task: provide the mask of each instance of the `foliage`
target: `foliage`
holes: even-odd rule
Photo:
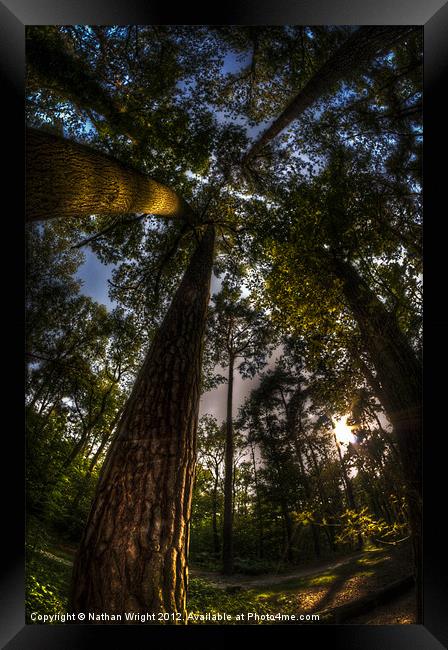
[[[369,538],[376,542],[384,542],[394,544],[397,538],[403,537],[406,531],[406,525],[395,522],[393,525],[388,525],[384,520],[373,517],[366,507],[357,512],[348,510],[341,515],[341,529],[337,536],[337,540],[343,542],[355,539],[358,534],[361,534],[367,538]]]
[[[235,593],[229,593],[223,590],[212,586],[206,581],[199,578],[193,578],[190,582],[188,605],[189,607],[189,613],[192,617],[189,622],[193,624],[202,622],[200,621],[195,621],[194,616],[200,617],[209,612],[211,616],[224,613],[231,615],[233,624],[237,624],[236,617],[242,613],[246,614],[250,612],[256,613],[260,615],[270,613],[276,614],[279,608],[274,605],[267,603],[255,593],[251,591],[242,591]],[[209,624],[220,624],[220,621],[212,621],[205,621]]]
[[[99,215],[27,226],[26,336],[28,565],[28,611],[60,610],[66,598],[67,567],[39,553],[47,548],[49,531],[62,540],[79,541],[102,464],[145,352],[164,317],[200,235],[209,223],[215,223],[217,234],[213,281],[218,288],[210,303],[204,354],[202,391],[213,390],[226,380],[222,373],[232,365],[253,387],[235,419],[236,451],[233,476],[235,571],[255,575],[354,548],[360,539],[394,543],[407,536],[406,486],[396,438],[384,412],[387,405],[366,338],[366,328],[351,304],[340,268],[349,268],[379,303],[419,360],[422,333],[421,34],[418,29],[372,61],[361,74],[350,74],[295,120],[248,165],[242,163],[244,152],[348,37],[353,26],[93,26],[28,26],[27,123],[84,143],[171,187],[192,206],[194,220],[173,223],[150,215]],[[217,568],[221,553],[224,500],[224,428],[214,417],[204,416],[198,427],[198,458],[192,507],[191,558],[200,565]],[[191,580],[190,610],[267,612],[272,605],[250,592],[229,595],[199,579]],[[87,255],[110,267],[109,296],[114,305],[108,308],[87,295],[78,276]],[[344,445],[334,440],[332,420],[348,414],[354,438]]]

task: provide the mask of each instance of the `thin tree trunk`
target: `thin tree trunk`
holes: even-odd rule
[[[225,458],[224,499],[223,541],[223,570],[224,574],[231,574],[233,571],[233,476],[234,454],[233,423],[233,392],[234,370],[234,359],[231,354],[229,362],[228,375],[227,408],[226,435]]]
[[[376,372],[375,382],[379,387],[378,399],[382,402],[389,420],[393,424],[394,433],[400,455],[405,483],[410,525],[412,535],[417,589],[417,621],[422,622],[422,520],[421,447],[422,423],[422,404],[421,365],[416,355],[401,331],[394,316],[388,312],[382,303],[371,290],[352,265],[335,256],[332,262],[332,269],[343,284],[343,290],[348,304],[358,324],[364,346],[369,355]]]
[[[71,612],[122,614],[121,623],[125,623],[124,612],[148,612],[156,615],[166,612],[174,617],[167,622],[178,623],[186,620],[187,559],[192,490],[195,466],[197,421],[200,395],[201,367],[204,327],[208,302],[215,233],[213,226],[209,226],[195,252],[166,316],[153,341],[127,402],[115,436],[102,469],[95,497],[74,565],[71,599]]]
[[[218,503],[218,494],[219,476],[218,471],[215,467],[215,474],[213,491],[212,504],[213,511],[212,516],[212,524],[213,538],[214,554],[217,559],[220,555],[220,539],[218,529],[217,519]]]
[[[291,564],[293,563],[293,556],[292,549],[293,533],[291,517],[289,512],[287,503],[285,498],[281,498],[280,502],[283,521],[284,522],[285,540],[283,555],[283,559],[286,558],[288,563]]]
[[[357,29],[348,39],[322,66],[291,101],[280,115],[259,138],[245,155],[246,160],[256,155],[263,147],[303,113],[308,108],[342,81],[352,77],[354,73],[364,69],[369,62],[377,55],[391,47],[399,40],[410,34],[416,28],[399,26],[365,26]]]
[[[349,477],[341,451],[340,446],[335,433],[333,431],[333,435],[338,454],[339,460],[340,462],[341,474],[347,497],[347,499],[350,509],[356,512],[357,510],[357,506],[350,477]],[[357,538],[357,548],[360,549],[363,547],[363,542],[361,534],[358,533]]]
[[[75,460],[83,451],[86,445],[89,433],[91,432],[91,427],[87,427],[83,429],[80,439],[74,444],[70,453],[63,463],[62,466],[63,470],[65,470],[72,465]]]
[[[339,459],[341,474],[342,479],[346,494],[349,507],[353,510],[356,510],[356,505],[352,488],[350,480],[348,476],[342,454],[340,449],[340,445],[338,441],[335,433],[333,431],[333,436]]]
[[[287,405],[283,393],[281,394],[284,407],[286,413],[289,435],[293,442],[300,468],[301,479],[301,483],[304,489],[306,500],[309,507],[312,507],[312,496],[308,476],[306,472],[302,454],[302,446],[304,434],[302,418],[303,396],[303,390],[300,381],[288,404]],[[320,558],[320,549],[318,532],[315,525],[311,522],[311,529],[315,556]]]
[[[296,450],[299,462],[300,467],[302,484],[304,489],[307,502],[310,508],[312,505],[312,497],[308,477],[306,473],[301,452],[298,444]],[[317,558],[320,557],[320,548],[318,532],[316,527],[314,523],[311,523],[311,530],[313,542],[314,553]]]
[[[384,429],[374,409],[369,409],[370,414],[372,414],[377,424],[382,437],[389,447],[397,460],[401,463],[401,459],[398,451],[395,442],[388,431]]]
[[[109,428],[108,432],[103,435],[101,442],[94,454],[91,460],[87,473],[91,475],[104,449],[111,438],[114,432],[114,430],[121,416],[121,408],[112,421]]]
[[[28,221],[85,216],[96,214],[112,214],[147,213],[173,218],[192,218],[192,212],[187,203],[171,189],[149,178],[140,172],[124,165],[112,157],[99,152],[88,146],[82,145],[50,133],[34,129],[27,129],[26,140],[26,217]]]
[[[328,510],[328,499],[325,493],[322,481],[321,474],[314,449],[309,439],[307,439],[308,447],[309,448],[313,466],[315,471],[319,496],[322,507],[322,511],[325,517],[331,517],[331,513]],[[333,527],[324,526],[324,531],[326,535],[329,546],[332,551],[336,551],[335,537]]]
[[[259,488],[258,477],[258,473],[256,467],[255,455],[253,443],[250,442],[252,460],[254,476],[257,507],[258,538],[258,555],[261,560],[264,556],[264,532],[263,521],[262,508]]]

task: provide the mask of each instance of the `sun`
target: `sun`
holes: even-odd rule
[[[356,439],[354,435],[351,431],[353,427],[352,427],[347,424],[347,420],[348,416],[345,416],[336,421],[334,427],[334,431],[337,439],[339,443],[346,444],[355,442]]]

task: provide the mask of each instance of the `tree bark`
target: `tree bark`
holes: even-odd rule
[[[422,621],[422,520],[421,442],[422,430],[422,371],[420,362],[399,327],[395,317],[389,312],[351,264],[335,256],[332,262],[332,269],[343,284],[343,291],[348,304],[358,324],[364,346],[376,371],[375,383],[379,386],[378,398],[382,402],[389,420],[393,424],[394,433],[400,455],[405,483],[410,525],[412,535],[417,589],[418,623]]]
[[[351,77],[354,73],[362,69],[377,55],[385,51],[407,35],[416,29],[412,27],[396,26],[365,26],[357,29],[347,40],[322,66],[291,101],[280,115],[252,146],[245,156],[245,161],[253,157],[269,142],[301,115],[304,111],[324,95],[332,90],[336,84]]]
[[[217,559],[220,557],[220,538],[218,530],[217,516],[218,510],[218,496],[219,476],[217,468],[215,468],[214,486],[213,489],[212,506],[213,510],[212,515],[212,522],[213,540],[214,554]]]
[[[252,462],[253,468],[255,488],[257,508],[258,539],[258,556],[261,560],[264,556],[264,534],[263,517],[261,499],[259,486],[258,475],[256,464],[254,446],[251,440],[250,445]]]
[[[209,294],[215,233],[213,226],[209,226],[191,259],[178,290],[160,328],[156,334],[127,402],[115,436],[102,469],[96,494],[74,565],[71,599],[71,611],[76,612],[119,614],[124,618],[115,622],[126,623],[124,612],[149,612],[156,615],[166,613],[174,617],[165,622],[184,623],[186,614],[187,560],[192,491],[196,451],[196,433],[200,393],[202,349],[205,320]]]
[[[114,214],[145,213],[174,218],[192,218],[193,214],[188,204],[171,189],[149,178],[140,172],[122,164],[112,157],[80,144],[46,132],[34,129],[27,129],[26,142],[26,217],[27,221],[44,220],[59,217],[64,218],[88,216],[95,214]]]
[[[231,574],[233,571],[233,475],[234,453],[233,424],[233,392],[234,370],[234,358],[230,355],[228,374],[227,409],[226,434],[225,461],[224,496],[223,542],[223,570],[224,574]]]

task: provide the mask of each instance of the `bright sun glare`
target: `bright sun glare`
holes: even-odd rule
[[[347,420],[348,416],[345,416],[336,421],[334,428],[337,440],[341,443],[346,444],[350,442],[355,442],[355,436],[351,433],[352,427],[347,424]]]

